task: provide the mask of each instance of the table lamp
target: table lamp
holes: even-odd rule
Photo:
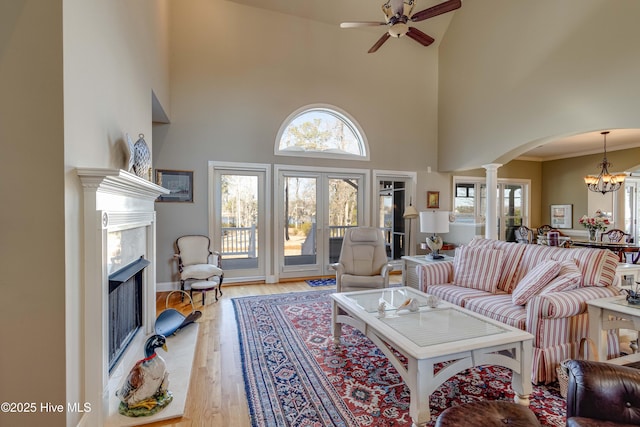
[[[431,251],[431,259],[435,260],[444,258],[439,252],[443,244],[443,240],[437,233],[445,233],[449,232],[449,213],[445,211],[425,211],[420,213],[420,231],[424,233],[432,233],[432,235],[426,238],[427,245]]]

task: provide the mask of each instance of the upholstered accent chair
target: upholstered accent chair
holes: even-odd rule
[[[218,291],[222,296],[221,286],[223,281],[224,275],[222,268],[222,259],[221,254],[210,250],[210,240],[207,236],[199,235],[186,235],[176,239],[175,246],[176,252],[173,256],[178,262],[181,290],[185,290],[185,283],[188,281],[218,281],[217,286],[205,287],[203,289],[215,289],[217,301],[218,295]],[[203,305],[204,303],[204,293],[203,295]]]
[[[389,284],[389,274],[393,267],[388,261],[385,242],[382,230],[372,227],[354,227],[346,230],[343,241],[340,256],[338,263],[331,264],[331,268],[336,271],[336,286],[337,292],[345,292],[361,290],[387,288]]]

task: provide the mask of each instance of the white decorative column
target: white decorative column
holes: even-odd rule
[[[493,163],[484,165],[483,166],[486,170],[486,180],[487,198],[485,218],[485,238],[490,239],[498,239],[497,226],[498,217],[497,206],[497,189],[498,181],[497,172],[498,168],[502,166],[502,164]]]

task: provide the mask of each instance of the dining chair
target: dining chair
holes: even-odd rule
[[[521,243],[535,243],[535,234],[533,230],[524,225],[519,227],[515,231],[516,242]]]
[[[554,228],[550,225],[546,224],[537,228],[537,234],[540,235],[546,235],[548,231],[550,231]]]
[[[629,243],[630,241],[631,235],[627,233],[620,229],[611,229],[607,231],[600,234],[600,242],[621,243]],[[624,251],[616,251],[612,249],[612,251],[618,255],[620,262],[626,262],[626,256]]]

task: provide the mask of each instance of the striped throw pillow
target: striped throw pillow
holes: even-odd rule
[[[582,280],[582,274],[575,261],[571,260],[572,261],[560,261],[560,270],[556,278],[552,279],[546,287],[540,293],[541,295],[550,293],[570,290],[579,287]]]
[[[500,277],[502,262],[503,251],[489,247],[479,246],[462,246],[455,249],[454,266],[454,274],[453,283],[459,286],[495,293],[497,289],[498,281]]]
[[[539,264],[530,270],[520,282],[516,286],[512,293],[512,300],[515,305],[525,305],[529,299],[538,294],[557,276],[561,268],[560,262],[552,260],[548,260]]]

